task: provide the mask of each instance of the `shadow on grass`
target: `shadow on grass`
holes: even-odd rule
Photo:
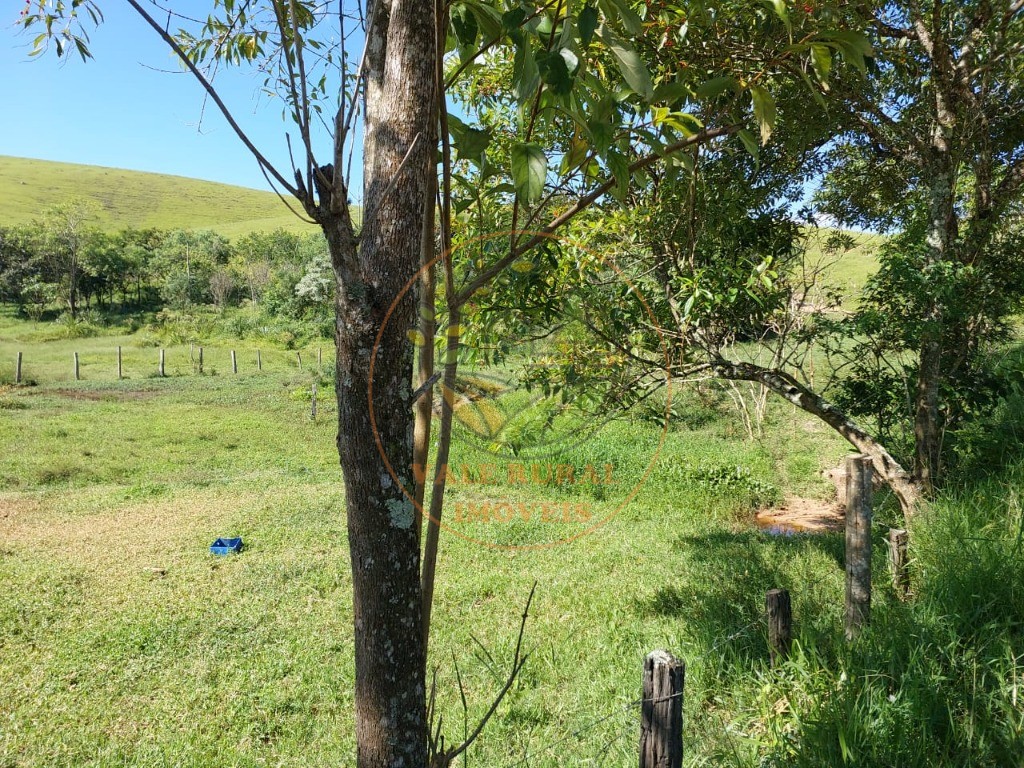
[[[714,648],[724,662],[748,667],[768,661],[768,651],[764,622],[765,591],[776,588],[789,590],[793,604],[795,632],[803,642],[828,645],[842,602],[843,537],[839,534],[802,534],[782,537],[751,529],[740,532],[717,531],[703,535],[683,536],[674,541],[674,549],[687,561],[686,578],[675,584],[662,585],[636,604],[636,610],[642,616],[668,616],[680,619],[686,628],[686,634],[707,652]]]

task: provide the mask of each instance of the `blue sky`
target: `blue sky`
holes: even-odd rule
[[[257,165],[210,101],[204,110],[203,90],[189,74],[183,73],[154,32],[123,2],[102,2],[106,22],[90,34],[93,59],[83,63],[77,54],[58,61],[54,51],[30,60],[28,54],[33,35],[22,34],[15,23],[21,3],[5,3],[0,22],[0,104],[5,105],[0,122],[0,154],[174,174],[264,189],[269,188]],[[281,102],[259,95],[262,78],[242,72],[222,72],[217,79],[218,90],[255,144],[288,176],[288,158],[284,133],[295,129],[282,115]],[[194,0],[176,7],[204,6]],[[321,150],[326,158],[329,147],[321,144]]]

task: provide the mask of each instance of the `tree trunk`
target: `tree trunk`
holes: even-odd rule
[[[68,299],[69,311],[72,318],[77,318],[77,312],[78,276],[76,263],[72,260],[69,269],[69,284]]]
[[[334,183],[320,184],[322,220],[336,276],[336,386],[339,424],[338,449],[344,475],[354,597],[357,765],[361,768],[415,768],[428,762],[425,692],[425,650],[422,631],[419,546],[413,504],[392,476],[393,471],[408,490],[412,488],[412,430],[411,393],[413,349],[407,334],[415,325],[415,291],[407,291],[387,317],[388,310],[419,267],[428,175],[433,171],[434,148],[427,142],[429,111],[422,108],[434,99],[435,36],[433,26],[433,3],[428,0],[381,0],[373,5],[367,47],[364,158],[364,219],[357,250],[344,200],[325,205],[325,191]]]
[[[717,376],[725,379],[758,382],[799,408],[819,418],[835,430],[859,451],[871,457],[873,468],[891,489],[898,500],[905,517],[909,518],[913,513],[920,499],[921,489],[912,477],[878,441],[836,407],[800,383],[790,374],[782,370],[765,368],[749,363],[736,363],[720,360],[712,364],[712,369]]]
[[[919,367],[915,400],[914,429],[915,444],[914,473],[924,492],[931,493],[939,479],[941,469],[940,458],[942,435],[941,413],[939,407],[940,385],[943,376],[940,309],[936,305],[933,309],[933,316],[928,319],[928,326],[938,326],[923,333],[919,355]]]

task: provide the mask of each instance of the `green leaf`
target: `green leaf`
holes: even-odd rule
[[[452,137],[452,143],[458,153],[459,158],[473,161],[479,166],[479,160],[486,151],[492,139],[491,131],[467,125],[453,115],[448,115],[449,131]]]
[[[699,99],[706,100],[711,100],[721,95],[727,91],[737,92],[742,88],[734,77],[726,75],[710,79],[697,87],[696,94]]]
[[[687,98],[690,93],[688,86],[675,81],[670,81],[658,85],[653,94],[652,103],[671,102]]]
[[[697,118],[691,114],[679,112],[673,112],[665,107],[657,107],[652,110],[652,121],[654,125],[665,125],[673,128],[686,136],[692,136],[704,128],[703,123]]]
[[[737,132],[737,137],[740,139],[748,153],[757,161],[759,160],[759,145],[755,136],[748,129],[743,129]]]
[[[540,81],[538,66],[528,39],[524,38],[516,49],[513,65],[513,80],[517,96],[517,102],[521,106],[528,102],[532,97]]]
[[[617,17],[622,23],[623,27],[630,35],[639,36],[643,34],[643,24],[640,18],[632,9],[629,5],[627,0],[599,0],[606,13],[606,17],[611,18]]]
[[[822,44],[812,44],[810,47],[810,58],[813,70],[819,81],[827,88],[828,84],[828,80],[832,65],[832,60],[830,48],[826,45]]]
[[[615,185],[612,189],[612,192],[618,200],[622,201],[624,199],[629,187],[630,175],[628,159],[624,155],[612,149],[608,154],[606,159],[609,168],[615,180]]]
[[[502,28],[506,31],[510,31],[519,27],[525,21],[527,14],[525,9],[521,7],[517,7],[504,13],[501,18]]]
[[[568,48],[562,48],[557,52],[563,59],[570,74],[571,75],[575,75],[580,65],[579,59],[573,51]]]
[[[636,93],[648,101],[652,100],[654,90],[652,81],[649,73],[636,51],[627,43],[618,38],[606,25],[602,25],[599,32],[602,41],[610,50],[627,85]]]
[[[598,26],[599,21],[597,9],[593,6],[587,4],[580,13],[578,19],[579,35],[581,44],[585,47],[589,45]]]
[[[788,30],[791,30],[791,26],[788,14],[788,9],[784,0],[767,0],[768,5],[771,7],[779,18],[784,24]]]
[[[548,53],[543,53],[537,60],[538,69],[544,82],[548,84],[552,92],[562,95],[569,93],[572,88],[573,76],[579,65],[579,59],[568,48]]]
[[[862,73],[866,72],[865,58],[875,55],[870,42],[863,34],[846,30],[834,30],[823,34],[821,39],[832,40],[842,53],[845,60],[852,64]]]
[[[469,48],[474,47],[479,33],[479,29],[475,14],[466,5],[455,5],[451,11],[451,21],[458,41],[461,48]]]
[[[754,85],[749,88],[751,94],[755,119],[759,125],[762,145],[768,142],[775,125],[777,114],[775,100],[768,91],[761,86]]]
[[[561,175],[565,175],[577,168],[586,160],[590,148],[587,142],[578,137],[571,140],[568,150],[563,154],[559,170]]]
[[[546,177],[547,165],[547,158],[541,146],[534,142],[514,144],[511,149],[511,171],[518,199],[524,204],[531,205],[539,200],[543,192]]]
[[[612,125],[606,121],[597,119],[592,119],[587,122],[587,127],[591,137],[594,148],[599,154],[607,151],[614,137],[614,131]]]
[[[472,12],[479,28],[483,33],[485,39],[490,40],[498,37],[502,34],[503,28],[503,18],[501,13],[491,5],[479,2],[475,0],[464,0],[465,4]]]
[[[811,81],[810,77],[802,70],[797,70],[799,75],[807,87],[809,92],[816,102],[824,111],[828,111],[828,107],[826,102],[815,83]]]

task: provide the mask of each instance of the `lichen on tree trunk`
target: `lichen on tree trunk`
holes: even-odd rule
[[[429,111],[421,107],[434,99],[436,42],[433,1],[425,0],[381,0],[373,6],[366,55],[363,224],[357,243],[344,204],[320,208],[336,276],[336,386],[338,409],[338,451],[344,475],[354,600],[355,690],[357,765],[361,768],[414,768],[427,763],[427,734],[421,602],[419,541],[413,505],[403,489],[412,489],[413,425],[411,394],[413,347],[408,336],[416,321],[416,294],[404,289],[419,268],[425,204],[434,151],[427,138],[434,135]],[[332,179],[321,180],[321,200],[330,188]]]

